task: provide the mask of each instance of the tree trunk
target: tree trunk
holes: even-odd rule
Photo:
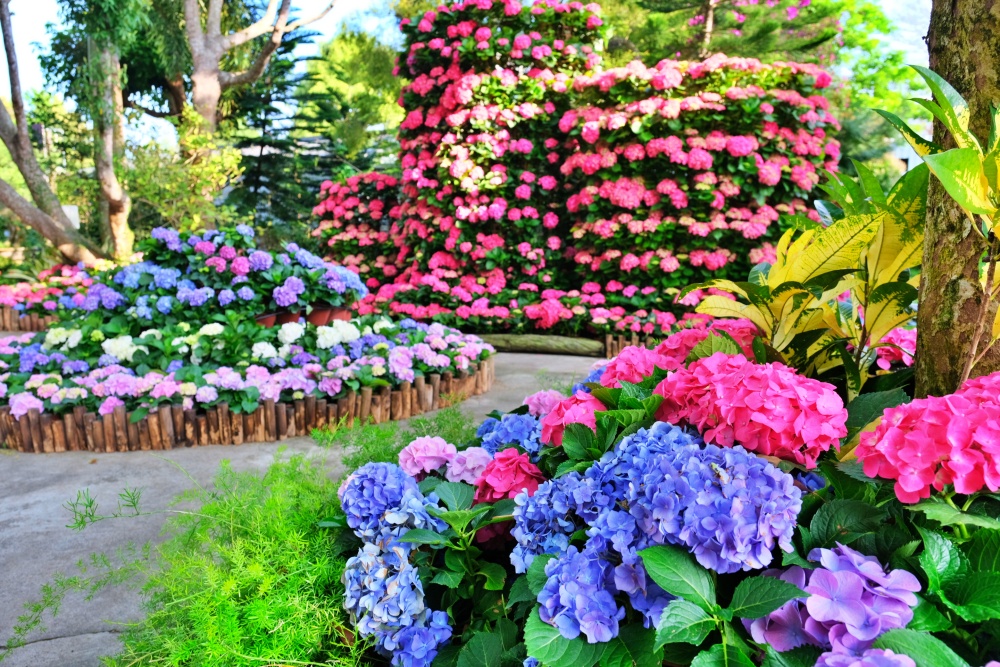
[[[102,104],[95,117],[95,169],[100,185],[102,198],[107,205],[106,212],[107,230],[111,243],[113,257],[117,260],[127,260],[132,254],[134,235],[127,222],[131,208],[131,200],[118,178],[115,170],[116,162],[120,161],[124,152],[124,103],[120,79],[120,63],[117,55],[106,45],[97,54],[101,64]]]
[[[698,56],[703,59],[708,57],[711,53],[711,43],[714,31],[714,13],[717,0],[707,0],[704,6],[703,13],[705,24]]]
[[[960,207],[949,197],[936,178],[932,177],[929,186],[918,318],[918,339],[916,359],[916,396],[945,395],[957,389],[964,363],[970,352],[969,345],[984,295],[978,270],[985,246]],[[968,102],[971,115],[970,130],[983,140],[990,134],[990,102],[1000,102],[1000,34],[995,27],[1000,24],[1000,4],[969,0],[933,0],[931,19],[927,39],[931,68],[951,84]],[[1000,368],[1000,347],[996,347],[973,371],[974,376],[990,373]],[[947,149],[956,146],[942,125],[934,121],[934,141]]]
[[[205,132],[214,133],[218,125],[218,110],[222,92],[218,63],[216,62],[214,68],[210,65],[195,69],[191,76],[192,86],[192,105],[194,109],[203,120]]]
[[[90,263],[96,262],[100,257],[96,251],[92,250],[75,230],[67,230],[63,228],[49,216],[23,197],[11,186],[6,181],[0,180],[0,202],[6,206],[25,224],[33,228],[52,243],[70,262],[75,263],[81,262]]]

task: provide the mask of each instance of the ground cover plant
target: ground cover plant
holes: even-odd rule
[[[261,401],[297,399],[309,394],[330,399],[364,387],[395,387],[425,374],[464,371],[490,355],[493,349],[477,338],[440,325],[372,316],[353,321],[337,320],[315,326],[306,319],[322,309],[347,308],[368,291],[352,271],[330,264],[292,243],[281,254],[257,249],[252,228],[241,226],[227,230],[197,234],[157,228],[150,239],[140,243],[141,261],[92,273],[60,294],[53,310],[61,320],[44,332],[0,340],[0,397],[17,420],[33,409],[60,415],[80,406],[107,415],[121,405],[141,418],[149,409],[166,404],[206,408],[226,401],[235,412],[253,412]],[[280,310],[289,321],[274,327],[262,326],[256,318]]]

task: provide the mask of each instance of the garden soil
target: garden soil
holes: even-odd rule
[[[97,522],[79,533],[67,527],[72,515],[62,506],[86,488],[98,503],[98,514],[110,514],[117,506],[117,494],[128,486],[141,488],[143,511],[164,510],[175,496],[197,484],[209,484],[223,459],[231,462],[235,470],[265,470],[280,448],[319,456],[328,455],[332,475],[340,474],[339,454],[319,448],[310,437],[298,437],[278,443],[199,447],[161,452],[24,454],[0,449],[0,645],[5,641],[27,601],[38,600],[41,587],[59,574],[76,575],[76,563],[95,553],[113,554],[126,545],[157,541],[165,518],[163,514]],[[46,631],[32,636],[29,644],[14,651],[2,667],[99,667],[100,657],[118,651],[118,634],[129,624],[141,619],[139,591],[117,587],[100,591],[90,602],[75,594],[67,597],[56,619],[46,618]],[[463,413],[480,419],[492,410],[508,411],[521,403],[524,396],[543,388],[564,388],[585,376],[595,359],[580,357],[503,353],[496,358],[496,381],[491,391],[462,403]]]

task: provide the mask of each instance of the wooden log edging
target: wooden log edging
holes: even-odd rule
[[[234,413],[226,402],[205,411],[185,410],[179,405],[158,407],[136,422],[123,406],[108,415],[86,412],[80,405],[71,412],[59,417],[33,409],[16,421],[7,406],[0,407],[0,441],[10,449],[26,453],[53,453],[69,451],[112,452],[160,450],[209,445],[238,445],[259,442],[272,442],[309,434],[314,429],[340,424],[350,427],[357,423],[381,423],[406,419],[456,403],[489,390],[494,382],[494,361],[492,357],[454,376],[450,373],[417,378],[413,383],[404,383],[394,390],[386,387],[377,392],[365,388],[336,400],[318,399],[314,397],[280,403],[265,401],[252,413]]]
[[[641,346],[652,349],[659,343],[660,339],[634,334],[606,334],[603,341],[584,338],[536,334],[480,334],[481,339],[493,346],[497,351],[588,356],[604,357],[610,359],[618,355],[623,348],[630,346]]]
[[[606,359],[611,359],[617,356],[625,347],[634,346],[640,346],[649,349],[655,348],[661,341],[658,339],[647,337],[640,338],[639,334],[621,335],[606,334],[604,343],[605,353]]]
[[[19,333],[24,332],[41,332],[59,320],[55,315],[40,315],[36,313],[22,313],[9,306],[0,306],[0,331]]]

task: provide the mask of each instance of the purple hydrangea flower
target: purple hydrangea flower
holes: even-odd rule
[[[235,231],[242,236],[246,237],[251,239],[255,237],[255,232],[253,228],[244,224],[240,224],[235,227]]]
[[[583,526],[583,520],[578,518],[577,509],[587,504],[592,499],[594,484],[575,472],[571,472],[555,479],[542,483],[532,497],[523,491],[515,497],[516,506],[513,512],[515,525],[511,532],[517,543],[509,558],[517,573],[525,573],[536,556],[545,553],[556,554],[564,552],[568,548],[571,535]]]
[[[557,628],[565,639],[574,639],[582,633],[586,636],[588,643],[606,643],[618,635],[619,621],[625,617],[625,609],[616,603],[614,596],[612,564],[590,549],[579,550],[571,545],[562,555],[546,563],[545,572],[548,578],[538,597],[540,619]]]
[[[273,259],[270,253],[262,251],[255,251],[249,255],[249,261],[251,269],[255,271],[264,271],[270,269],[273,264]]]
[[[887,574],[878,560],[839,544],[836,549],[816,549],[809,554],[810,560],[817,561],[822,565],[810,572],[794,566],[783,572],[771,570],[763,573],[768,576],[777,576],[798,586],[808,593],[808,597],[790,602],[764,618],[744,622],[756,641],[770,643],[777,651],[785,651],[804,644],[811,644],[840,653],[859,655],[871,646],[876,637],[888,630],[905,627],[912,618],[920,585],[915,576],[904,570],[893,570]]]
[[[409,625],[393,633],[379,633],[378,646],[382,652],[391,653],[392,659],[391,664],[395,667],[427,667],[432,663],[440,647],[448,643],[452,635],[452,629],[448,622],[447,612],[433,611],[428,614],[426,625]]]
[[[254,299],[254,293],[253,289],[247,286],[245,286],[240,288],[236,291],[236,295],[242,300],[247,301]]]
[[[360,468],[347,478],[339,491],[342,508],[347,517],[347,525],[363,540],[371,542],[384,541],[387,536],[397,536],[411,528],[431,528],[444,525],[425,511],[428,500],[423,497],[414,478],[404,473],[399,466],[387,463],[370,463]]]
[[[218,297],[219,304],[224,307],[227,306],[234,301],[236,297],[233,291],[229,289],[224,289],[219,292]]]
[[[894,653],[890,650],[876,649],[868,649],[860,655],[855,655],[847,653],[828,652],[821,654],[814,667],[916,667],[914,660],[908,656]]]
[[[205,404],[206,403],[210,403],[218,399],[218,392],[216,388],[211,386],[204,386],[197,389],[195,396],[195,400],[199,403]]]

